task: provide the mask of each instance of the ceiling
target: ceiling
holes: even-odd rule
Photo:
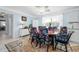
[[[50,15],[58,13],[61,13],[67,10],[74,8],[74,6],[6,6],[6,8],[7,8],[18,11],[25,13],[30,14],[34,16],[41,16],[46,15]]]

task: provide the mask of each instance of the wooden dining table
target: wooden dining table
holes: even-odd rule
[[[60,31],[54,31],[56,32],[50,31],[48,31],[48,36],[53,39],[51,41],[52,48],[54,51],[55,46],[55,42],[56,36],[59,32]],[[47,53],[49,48],[49,43],[47,46]]]

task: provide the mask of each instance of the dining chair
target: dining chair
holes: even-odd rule
[[[66,26],[64,26],[60,28],[60,32],[63,33],[67,33],[68,31]]]
[[[55,43],[55,50],[57,47],[58,43],[61,43],[62,46],[65,46],[65,50],[67,53],[68,49],[67,51],[67,46],[69,43],[70,45],[69,40],[71,37],[71,35],[75,32],[71,31],[73,32],[68,32],[68,34],[66,34],[62,35],[64,34],[60,35],[60,34],[56,36]]]
[[[41,47],[41,45],[45,43],[45,37],[43,33],[43,30],[40,30],[39,37],[38,35],[39,40],[38,44],[39,44],[40,49]]]
[[[32,43],[32,42],[36,41],[37,43],[38,37],[37,28],[35,27],[33,27],[31,33],[32,40],[31,41],[31,45]]]
[[[47,28],[43,28],[43,29],[38,32],[40,32],[38,38],[39,36],[39,41],[38,44],[39,42],[39,47],[41,47],[41,45],[44,45],[47,38],[48,33],[48,29]]]
[[[51,43],[51,40],[48,35],[48,28],[44,28],[41,35],[39,36],[40,44],[40,48],[42,44],[46,46],[47,49],[45,50],[48,52],[49,47]]]

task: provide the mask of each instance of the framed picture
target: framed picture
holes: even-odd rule
[[[27,21],[27,17],[23,16],[22,17],[22,21]]]

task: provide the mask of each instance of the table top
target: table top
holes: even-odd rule
[[[48,31],[48,35],[57,35],[59,32],[58,31],[52,32],[53,31]]]

